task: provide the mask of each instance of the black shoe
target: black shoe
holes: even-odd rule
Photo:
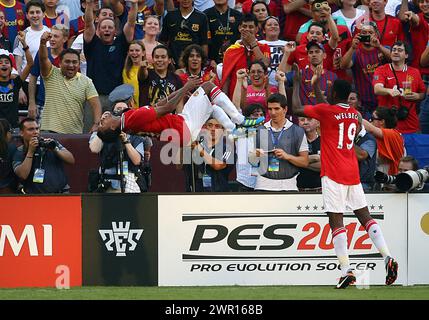
[[[394,283],[396,281],[398,274],[398,264],[393,258],[389,257],[388,258],[386,265],[386,285],[390,285]]]
[[[350,272],[347,272],[346,276],[341,277],[338,284],[336,285],[336,289],[344,289],[348,287],[350,285],[355,283],[356,279],[352,271],[348,271]]]

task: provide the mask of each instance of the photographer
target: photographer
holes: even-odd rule
[[[23,188],[22,192],[27,194],[54,193],[68,193],[70,188],[68,184],[64,168],[62,163],[74,164],[75,160],[72,154],[57,141],[49,138],[45,139],[40,137],[39,127],[36,121],[32,118],[25,118],[20,123],[20,134],[24,143],[18,149],[13,158],[13,167],[16,175],[22,180]]]
[[[121,181],[123,181],[124,193],[138,193],[147,191],[150,182],[143,178],[143,172],[140,168],[146,157],[146,164],[151,153],[147,151],[152,145],[152,140],[137,136],[125,134],[123,131],[115,142],[103,142],[98,136],[96,131],[90,136],[89,145],[91,152],[100,154],[101,167],[99,171],[109,182],[105,185],[105,190],[98,190],[110,193],[116,193],[121,192]],[[119,115],[128,107],[127,103],[122,101],[129,100],[133,95],[133,87],[126,85],[120,85],[109,96],[109,100],[116,102],[112,110],[115,115]],[[120,156],[121,150],[123,154],[122,172],[123,176],[121,179]],[[136,179],[140,177],[139,181]]]

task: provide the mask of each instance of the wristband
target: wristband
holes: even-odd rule
[[[29,47],[28,45],[25,47],[23,47],[23,50],[26,51],[30,48]]]
[[[32,156],[30,157],[28,156],[25,157],[28,158],[32,159],[34,157]]]
[[[124,141],[124,144],[130,144],[130,142],[131,141],[128,140]]]

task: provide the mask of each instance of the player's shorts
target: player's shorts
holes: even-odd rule
[[[325,212],[342,213],[348,210],[352,210],[352,211],[363,208],[367,206],[365,195],[361,184],[353,185],[348,185],[340,184],[334,181],[326,176],[321,177],[322,186],[323,204]]]
[[[180,114],[184,119],[187,126],[191,134],[192,141],[195,141],[198,137],[200,131],[205,122],[209,119],[213,111],[212,105],[208,97],[205,92],[200,86],[192,95],[189,99],[185,105],[181,114]]]

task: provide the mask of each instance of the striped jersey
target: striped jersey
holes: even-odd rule
[[[311,84],[311,80],[313,76],[313,71],[308,65],[302,72],[302,81],[300,91],[300,97],[303,105],[314,105],[317,103],[315,93]],[[330,71],[324,70],[320,80],[320,88],[323,94],[327,97],[329,96],[328,92],[332,86],[333,82],[337,79],[337,75]]]
[[[15,4],[8,6],[4,5],[0,0],[0,10],[4,12],[5,16],[5,24],[3,28],[2,33],[5,37],[9,39],[12,46],[19,31],[23,31],[25,28],[25,5],[19,1],[15,0]]]

